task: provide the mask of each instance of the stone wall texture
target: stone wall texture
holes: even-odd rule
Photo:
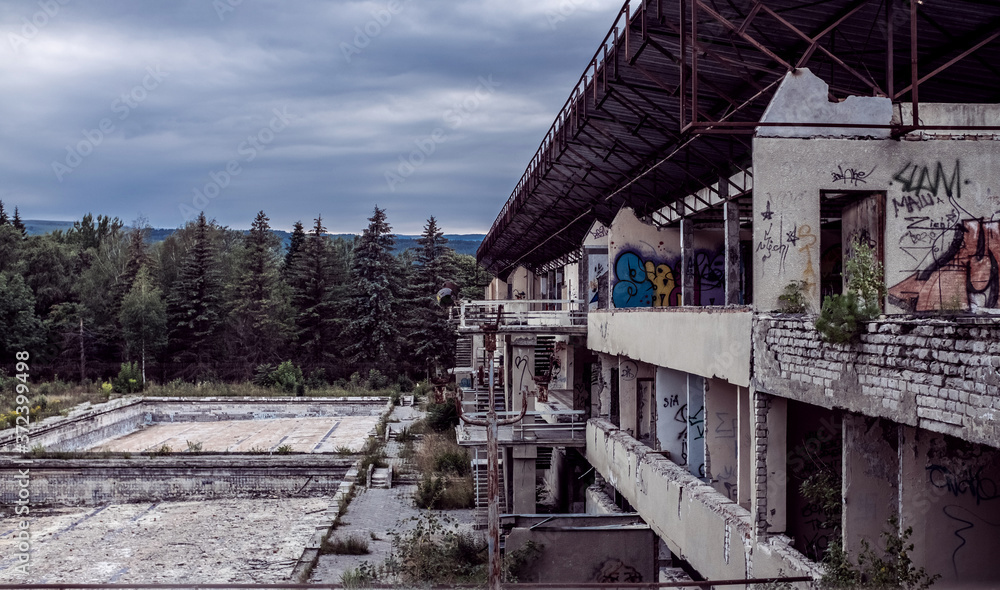
[[[789,316],[758,314],[754,324],[754,378],[757,389],[784,397],[829,408],[838,408],[958,437],[1000,448],[1000,330],[1000,320],[989,319],[967,324],[952,320],[919,318],[895,318],[867,323],[857,343],[833,344],[823,342],[813,325],[816,316]]]
[[[334,496],[355,458],[318,455],[262,456],[232,456],[222,455],[155,456],[137,455],[131,458],[43,459],[24,459],[7,462],[0,468],[0,504],[13,505],[21,492],[21,479],[27,480],[30,506],[75,505],[97,505],[113,503],[208,500],[231,498],[273,498]],[[15,478],[18,473],[27,474],[27,478]]]

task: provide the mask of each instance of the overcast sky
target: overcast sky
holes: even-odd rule
[[[385,208],[397,233],[419,233],[427,216],[435,215],[447,233],[482,233],[490,226],[619,10],[622,0],[385,0],[365,1],[247,0],[19,0],[0,3],[0,200],[27,219],[74,220],[89,212],[118,216],[128,223],[143,216],[155,227],[177,227],[198,210],[230,227],[247,228],[258,209],[264,209],[279,230],[322,214],[330,232],[361,232],[375,204]]]

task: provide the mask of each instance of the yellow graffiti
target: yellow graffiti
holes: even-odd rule
[[[799,251],[807,253],[807,264],[802,276],[805,283],[805,290],[811,295],[817,283],[816,279],[816,275],[813,264],[812,251],[819,239],[811,231],[811,226],[807,225],[803,225],[798,228],[797,237],[803,241]]]
[[[645,261],[644,266],[647,278],[653,284],[656,295],[653,304],[654,307],[664,307],[669,306],[669,298],[675,287],[675,283],[672,271],[668,265],[664,264],[654,265],[653,261]]]

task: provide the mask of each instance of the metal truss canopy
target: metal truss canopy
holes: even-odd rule
[[[1000,3],[988,0],[644,0],[626,1],[477,252],[480,264],[505,279],[518,265],[540,272],[556,260],[571,261],[593,220],[609,224],[620,207],[629,206],[645,216],[699,192],[719,193],[718,183],[738,172],[750,175],[750,137],[785,73],[805,66],[829,84],[832,101],[851,95],[884,96],[913,104],[913,120],[893,129],[896,136],[919,128],[919,102],[966,103],[1000,103],[1000,51]],[[741,195],[740,187],[730,187],[726,194]]]

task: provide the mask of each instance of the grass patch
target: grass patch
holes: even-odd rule
[[[345,538],[338,537],[331,539],[328,538],[323,540],[320,549],[320,554],[349,555],[365,555],[370,553],[368,540],[358,535],[350,535]]]
[[[474,504],[475,492],[471,472],[469,452],[455,441],[454,431],[447,433],[426,434],[413,457],[414,463],[423,476],[414,495],[415,505],[420,508],[441,509],[471,508]]]

